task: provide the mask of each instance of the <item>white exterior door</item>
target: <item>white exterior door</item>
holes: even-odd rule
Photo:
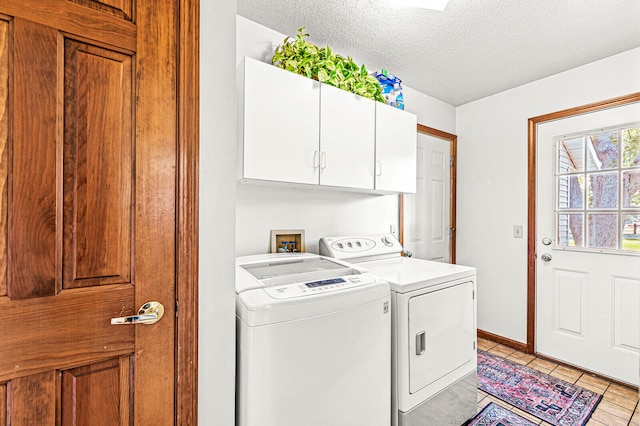
[[[414,257],[422,259],[449,263],[450,259],[449,235],[450,217],[450,142],[439,138],[424,134],[418,132],[417,145],[417,171],[416,194],[405,194],[404,198],[405,202],[404,217],[405,229],[404,244],[405,248],[412,251]]]
[[[640,342],[640,220],[640,138],[638,134],[640,104],[633,104],[540,124],[537,130],[537,156],[536,327],[536,352],[637,386]]]

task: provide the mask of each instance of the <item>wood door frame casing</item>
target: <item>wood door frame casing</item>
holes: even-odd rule
[[[198,410],[198,231],[199,153],[199,74],[200,4],[199,0],[178,0],[179,13],[178,20],[179,27],[178,36],[178,142],[177,174],[176,227],[176,297],[177,301],[176,338],[175,348],[176,354],[175,425],[197,425]]]
[[[527,275],[527,353],[535,354],[536,288],[536,229],[537,165],[537,126],[546,122],[567,118],[633,103],[640,102],[640,91],[627,95],[563,110],[530,118],[528,122],[528,227],[527,256],[528,260]]]
[[[457,135],[449,133],[433,128],[421,124],[417,124],[417,132],[423,134],[444,140],[450,142],[450,157],[452,161],[450,169],[450,213],[449,218],[451,233],[449,248],[449,262],[453,264],[456,262],[456,194],[457,188],[456,184],[457,174]],[[399,232],[401,245],[404,245],[404,194],[400,194],[399,201],[399,211],[400,221]]]

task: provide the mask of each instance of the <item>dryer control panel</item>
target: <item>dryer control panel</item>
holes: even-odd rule
[[[374,258],[381,258],[396,257],[400,255],[403,249],[398,240],[391,234],[376,234],[378,235],[360,236],[334,237],[324,237],[320,239],[319,246],[321,255],[339,259],[348,259],[351,261],[360,261],[371,260]]]

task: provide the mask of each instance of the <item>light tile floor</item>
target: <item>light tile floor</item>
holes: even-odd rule
[[[569,382],[597,392],[604,396],[598,406],[586,426],[640,426],[640,412],[638,396],[638,392],[632,389],[594,377],[582,371],[547,361],[486,339],[478,339],[478,348],[559,378]],[[478,389],[478,412],[492,401],[536,423],[544,426],[549,424],[529,414]]]

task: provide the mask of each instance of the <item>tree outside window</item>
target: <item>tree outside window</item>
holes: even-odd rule
[[[629,251],[640,251],[640,126],[634,125],[566,137],[557,139],[556,201],[557,211],[556,219],[557,245],[565,247]]]

